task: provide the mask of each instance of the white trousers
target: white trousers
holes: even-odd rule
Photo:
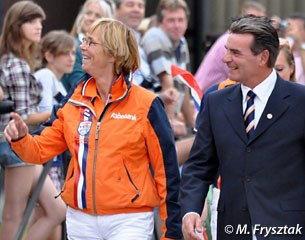
[[[154,219],[153,212],[130,213],[122,214],[107,215],[97,216],[87,214],[69,207],[68,208],[66,216],[67,234],[69,240],[120,240],[124,239],[129,240],[151,240],[152,238],[154,226]]]

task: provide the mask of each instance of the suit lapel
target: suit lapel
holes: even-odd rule
[[[244,119],[243,121],[242,104],[242,95],[240,87],[240,84],[236,84],[235,88],[232,92],[228,97],[227,100],[228,100],[227,104],[224,104],[223,109],[226,116],[229,122],[229,123],[237,134],[241,139],[243,142],[247,143],[248,141],[245,130]]]
[[[289,107],[289,106],[285,100],[285,98],[289,96],[290,94],[288,88],[288,86],[285,87],[286,83],[285,84],[285,80],[280,80],[278,76],[275,87],[270,96],[263,112],[258,123],[253,136],[252,139],[248,142],[250,143],[260,136],[262,134],[275,122],[286,112]]]

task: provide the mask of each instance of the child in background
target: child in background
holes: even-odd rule
[[[53,105],[58,104],[60,101],[67,93],[63,85],[60,80],[63,74],[72,72],[75,61],[75,42],[73,37],[63,30],[55,30],[49,32],[42,38],[40,46],[41,46],[40,50],[42,62],[42,68],[33,74],[42,85],[43,88],[42,93],[42,99],[38,106],[40,112],[52,110]],[[63,181],[64,181],[63,167],[62,154],[53,159],[53,164],[49,172],[49,175],[57,190],[59,193],[61,190]],[[61,226],[58,226],[49,239],[58,239],[61,235]]]
[[[59,102],[67,93],[63,85],[60,80],[62,76],[66,73],[72,72],[75,61],[75,42],[73,37],[63,30],[56,30],[48,32],[42,39],[41,44],[41,52],[42,64],[43,68],[39,70],[35,73],[35,76],[40,83],[41,83],[43,87],[42,94],[42,99],[38,106],[40,112],[47,111],[51,111],[53,106]]]
[[[38,106],[40,112],[52,110],[53,105],[58,104],[60,101],[67,93],[61,81],[60,80],[64,74],[72,72],[75,61],[75,42],[73,37],[64,30],[53,30],[46,34],[42,39],[40,46],[41,46],[40,50],[43,68],[35,72],[35,76],[42,85],[43,88],[42,93],[42,99]],[[61,185],[64,179],[62,175],[62,159],[60,155],[52,161],[54,162],[49,174],[58,191],[61,191]]]

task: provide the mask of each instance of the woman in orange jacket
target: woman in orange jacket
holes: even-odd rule
[[[153,231],[153,208],[160,205],[160,216],[164,222],[162,239],[181,239],[180,210],[178,203],[179,174],[173,134],[161,101],[152,93],[138,86],[132,84],[132,73],[138,68],[140,63],[136,39],[131,31],[125,25],[118,21],[110,19],[102,19],[96,21],[92,26],[83,41],[81,47],[83,59],[82,68],[91,75],[84,81],[80,83],[66,104],[57,111],[57,118],[50,127],[46,127],[38,136],[32,137],[22,119],[15,113],[10,114],[13,119],[5,129],[5,135],[15,152],[26,162],[43,163],[62,152],[68,148],[72,155],[68,170],[65,184],[63,188],[62,197],[68,205],[67,220],[67,227],[68,237],[72,239],[95,239],[99,237],[103,239],[151,239]],[[150,165],[154,173],[152,178]]]

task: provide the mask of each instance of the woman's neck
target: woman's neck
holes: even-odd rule
[[[117,80],[118,76],[112,74],[110,75],[104,75],[99,77],[95,77],[96,85],[97,90],[98,94],[104,103],[105,101],[106,103],[108,96],[108,95],[111,91],[111,89],[116,80]]]

